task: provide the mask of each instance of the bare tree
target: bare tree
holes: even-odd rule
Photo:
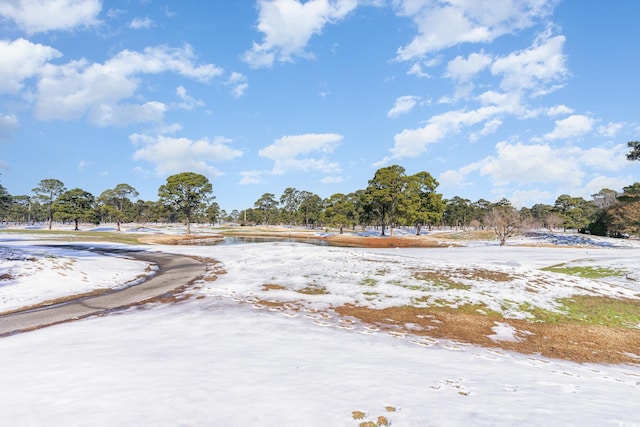
[[[544,220],[545,224],[549,231],[552,231],[563,223],[563,219],[557,214],[553,213],[549,213],[545,218]]]
[[[510,206],[499,206],[491,209],[491,211],[486,214],[484,221],[495,233],[500,241],[500,246],[504,246],[507,239],[520,233],[522,223],[519,212],[514,208]]]

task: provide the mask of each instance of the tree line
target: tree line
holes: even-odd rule
[[[67,189],[58,179],[42,179],[32,191],[33,195],[12,195],[0,184],[0,217],[5,222],[21,224],[47,223],[50,230],[54,221],[73,223],[77,230],[79,222],[98,223],[115,223],[119,231],[122,223],[185,223],[189,234],[191,222],[208,223],[231,222],[243,225],[286,225],[312,227],[335,227],[341,233],[347,228],[374,226],[384,235],[392,235],[395,227],[413,227],[419,235],[424,228],[443,227],[462,229],[492,229],[503,243],[509,237],[525,228],[574,229],[592,234],[619,237],[640,234],[640,182],[624,188],[621,193],[604,188],[589,200],[564,194],[558,197],[553,205],[541,204],[516,209],[507,198],[493,203],[483,199],[473,201],[457,196],[447,200],[436,191],[439,184],[427,171],[409,175],[401,165],[391,165],[377,170],[365,188],[347,194],[337,193],[325,199],[311,192],[288,188],[278,197],[272,193],[264,193],[250,208],[228,212],[220,208],[212,193],[212,185],[206,177],[190,171],[168,177],[167,182],[159,187],[157,201],[140,200],[134,187],[124,183],[104,191],[97,197],[80,188]]]

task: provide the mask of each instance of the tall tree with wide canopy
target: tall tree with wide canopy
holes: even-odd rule
[[[292,225],[297,225],[296,217],[300,204],[300,191],[291,187],[287,187],[284,191],[282,195],[279,200],[281,213],[281,222]]]
[[[416,234],[420,235],[422,226],[426,225],[430,226],[441,221],[445,206],[442,195],[435,192],[439,184],[428,172],[423,171],[408,177],[408,199],[405,209],[407,216],[416,226],[417,230]]]
[[[167,182],[159,187],[158,195],[162,204],[171,206],[178,212],[184,215],[186,222],[186,233],[191,235],[191,230],[190,226],[192,217],[196,212],[205,208],[208,201],[210,200],[213,187],[207,178],[203,175],[191,172],[184,172],[167,177]]]
[[[393,165],[385,168],[378,169],[371,180],[369,180],[366,192],[367,198],[378,221],[381,226],[381,236],[385,236],[385,229],[388,224],[391,237],[393,237],[393,228],[397,221],[400,204],[402,203],[408,183],[407,176],[404,168],[398,165]]]
[[[262,212],[262,224],[268,225],[276,218],[278,209],[278,202],[275,198],[275,195],[272,193],[264,193],[254,204],[255,209]]]
[[[59,196],[53,206],[53,209],[56,216],[62,220],[74,221],[75,227],[75,231],[79,231],[79,221],[93,219],[94,215],[93,209],[95,204],[95,199],[92,194],[79,188],[75,188],[65,192]]]
[[[348,224],[355,214],[355,207],[353,202],[349,196],[342,193],[336,193],[329,197],[324,203],[325,208],[324,212],[325,220],[330,224],[339,227],[339,234],[343,234],[344,226]]]
[[[64,193],[66,190],[64,183],[56,179],[44,179],[32,190],[40,202],[48,208],[48,227],[51,231],[53,219],[53,206],[59,196]]]
[[[137,197],[138,193],[135,188],[128,184],[120,183],[114,189],[106,190],[99,197],[112,212],[113,216],[117,223],[117,231],[121,231],[121,225],[124,215],[124,210],[127,205],[131,205],[132,203],[128,196]]]

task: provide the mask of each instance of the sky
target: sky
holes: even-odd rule
[[[0,182],[13,195],[27,194],[43,179],[59,179],[69,189],[79,187],[97,196],[123,182],[135,187],[143,200],[157,200],[157,189],[171,175],[189,170],[209,177],[219,206],[229,212],[252,207],[264,192],[279,197],[288,186],[324,197],[365,188],[377,169],[397,163],[409,174],[427,170],[439,183],[437,190],[447,198],[458,196],[474,201],[508,199],[518,207],[554,202],[560,194],[587,198],[604,188],[618,190],[640,180],[640,164],[626,161],[627,142],[640,138],[636,104],[640,94],[637,76],[640,36],[635,29],[640,3],[625,1],[612,8],[601,3],[570,0],[447,0],[262,0],[254,1],[56,0],[5,0],[0,7]]]

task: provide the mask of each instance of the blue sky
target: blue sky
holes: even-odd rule
[[[517,206],[554,202],[561,193],[588,198],[604,187],[616,190],[640,180],[640,164],[626,161],[627,141],[640,139],[638,66],[640,39],[636,21],[640,13],[640,2],[624,1],[611,8],[603,3],[572,0],[447,0],[238,0],[182,1],[128,0],[5,0],[0,5],[0,182],[14,195],[29,194],[41,179],[58,178],[69,188],[80,187],[96,195],[123,182],[137,188],[143,200],[157,200],[157,189],[171,175],[188,170],[206,175],[212,183],[217,202],[227,211],[250,207],[266,191],[279,197],[287,186],[325,196],[363,189],[378,168],[399,163],[411,174],[425,170],[435,177],[444,196],[496,201],[505,196]]]

